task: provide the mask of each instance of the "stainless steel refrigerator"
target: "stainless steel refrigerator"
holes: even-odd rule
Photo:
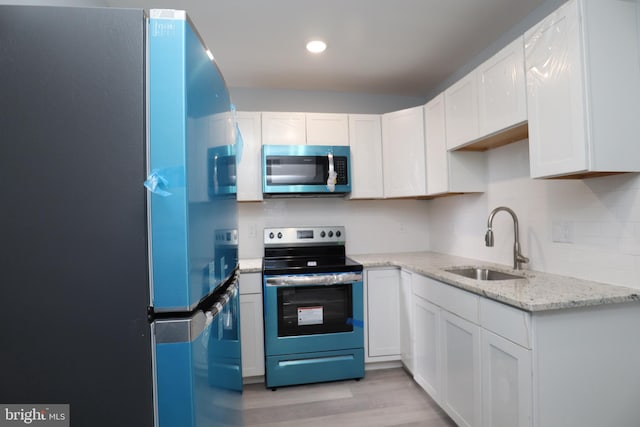
[[[170,427],[242,425],[239,314],[237,272],[237,206],[235,192],[236,123],[225,81],[186,13],[177,11],[24,6],[0,6],[0,405],[18,405],[26,411],[39,405],[68,404],[71,426],[153,426]]]

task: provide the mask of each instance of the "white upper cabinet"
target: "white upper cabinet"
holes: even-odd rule
[[[393,198],[423,196],[426,194],[426,177],[423,106],[419,106],[389,113],[382,115],[382,130],[384,193],[385,198]]]
[[[479,131],[480,136],[489,135],[512,126],[523,123],[527,120],[525,80],[524,71],[524,44],[522,35],[508,45],[495,55],[477,68],[477,75],[479,80],[478,93]]]
[[[613,0],[604,2],[570,0],[538,24],[525,33],[525,60],[529,125],[529,141],[531,176],[535,178],[564,176],[581,178],[585,176],[621,172],[640,172],[640,119],[640,79],[638,1]]]
[[[374,199],[383,197],[382,150],[381,116],[373,114],[352,114],[348,116],[349,140],[351,155],[351,169],[352,191],[348,197],[352,199]]]
[[[332,145],[349,146],[349,133],[348,116],[344,114],[318,113],[306,113],[306,142],[310,145]]]
[[[447,148],[451,150],[466,145],[479,137],[478,98],[477,75],[475,70],[445,90],[446,122]]]
[[[302,145],[306,144],[306,120],[305,113],[285,112],[262,112],[262,143],[265,145]]]
[[[446,142],[445,105],[444,94],[440,94],[425,105],[424,110],[425,141],[426,159],[427,194],[440,194],[449,192],[448,154]]]
[[[453,193],[482,192],[486,190],[486,175],[485,154],[480,152],[448,152],[446,144],[447,139],[445,117],[445,99],[444,94],[440,94],[424,106],[425,147],[426,153],[426,172],[427,194],[429,196]]]
[[[237,160],[238,164],[237,175],[237,197],[238,201],[259,201],[263,199],[262,192],[262,188],[261,147],[262,143],[261,134],[261,116],[260,112],[236,112],[236,118],[242,139],[242,150]]]
[[[348,114],[320,113],[279,112],[262,112],[262,135],[263,145],[336,145],[349,146]]]
[[[523,37],[519,37],[446,90],[445,91],[447,149],[452,150],[460,149],[473,150],[484,150],[520,140],[527,137],[527,112],[524,67]]]

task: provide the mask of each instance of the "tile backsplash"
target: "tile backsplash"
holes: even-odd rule
[[[529,180],[528,145],[526,140],[487,152],[489,179],[488,191],[480,195],[466,195],[431,201],[428,209],[430,245],[431,250],[506,264],[512,264],[513,222],[508,214],[498,213],[494,220],[495,245],[491,248],[485,247],[484,242],[488,214],[494,207],[503,205],[512,208],[519,217],[522,252],[531,259],[527,268],[603,282],[640,288],[640,174],[626,174],[581,180]]]
[[[263,254],[263,228],[268,227],[342,225],[346,227],[346,249],[348,253],[355,254],[428,250],[427,211],[427,204],[420,200],[347,200],[331,198],[293,198],[289,199],[271,199],[261,202],[239,203],[240,258],[261,258]]]

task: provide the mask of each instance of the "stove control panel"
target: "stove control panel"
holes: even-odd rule
[[[332,244],[345,245],[345,227],[341,226],[319,226],[315,227],[278,228],[264,228],[264,245],[309,245]]]

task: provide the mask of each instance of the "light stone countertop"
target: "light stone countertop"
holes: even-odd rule
[[[251,273],[262,272],[262,258],[256,258],[254,259],[240,259],[239,261],[240,273]]]
[[[431,252],[410,252],[403,253],[348,255],[354,260],[362,264],[365,268],[382,267],[400,267],[512,306],[531,312],[591,306],[605,304],[640,301],[640,290],[621,286],[611,285],[564,276],[528,270],[515,271],[507,266],[466,258]],[[445,271],[448,267],[489,267],[496,270],[514,274],[525,275],[524,279],[491,281],[483,281],[471,279]]]

